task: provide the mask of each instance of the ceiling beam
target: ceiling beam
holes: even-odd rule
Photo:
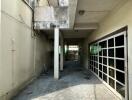
[[[74,30],[94,30],[98,28],[99,27],[98,23],[75,23],[74,28]]]
[[[48,0],[48,1],[51,7],[52,6],[57,7],[58,5],[58,0]]]
[[[72,28],[74,27],[75,19],[77,7],[78,0],[70,0],[69,5],[69,9],[68,7],[69,13],[69,27]]]

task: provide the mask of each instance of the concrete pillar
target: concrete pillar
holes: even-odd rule
[[[64,42],[63,37],[63,36],[64,35],[60,34],[60,44],[61,48],[60,55],[60,70],[63,71],[63,64],[64,60],[63,62],[64,58],[64,54],[63,56],[64,52],[64,45],[63,40]]]
[[[54,30],[54,77],[55,79],[59,79],[59,28],[57,26]]]

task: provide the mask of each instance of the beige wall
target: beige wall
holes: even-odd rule
[[[43,69],[44,66],[46,70],[47,69],[51,66],[51,55],[50,55],[52,47],[51,46],[51,42],[47,39],[46,38],[44,35],[41,35],[37,37],[36,40],[36,44],[35,49],[36,47],[35,58],[36,56],[35,61],[35,65],[38,66],[34,69],[36,69],[35,72],[37,74],[39,74]]]
[[[2,100],[7,96],[3,96],[5,95],[9,96],[9,97],[14,94],[14,92],[26,84],[32,79],[39,74],[44,64],[48,66],[49,65],[49,61],[48,63],[47,60],[48,53],[50,49],[48,40],[43,36],[42,38],[36,37],[36,38],[32,36],[31,26],[32,16],[32,12],[30,8],[21,1],[23,0],[2,0],[2,9],[1,11],[2,23],[0,35],[0,100]],[[2,95],[3,97],[3,98],[1,97]]]
[[[132,100],[132,84],[131,86],[132,82],[132,0],[127,0],[129,1],[125,2],[121,5],[115,9],[107,16],[106,17],[100,24],[100,26],[98,30],[88,36],[87,40],[85,42],[85,54],[86,52],[88,56],[87,49],[88,51],[87,47],[88,43],[89,43],[104,36],[121,28],[127,25],[128,25],[128,66],[129,74],[128,72],[129,76],[129,96],[130,96],[129,100]],[[86,68],[88,65],[87,60],[88,62],[88,58],[86,56],[85,58],[86,62],[85,63]]]
[[[39,6],[48,6],[48,1],[46,0],[39,0],[38,5]]]

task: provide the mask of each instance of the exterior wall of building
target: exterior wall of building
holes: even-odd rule
[[[46,0],[39,0],[38,5],[39,6],[49,6],[48,1]]]
[[[41,70],[44,65],[49,67],[49,58],[47,59],[49,55],[50,45],[49,41],[44,37],[46,36],[39,37],[35,37],[33,36],[33,32],[31,27],[32,23],[32,10],[21,0],[2,0],[2,8],[0,14],[1,12],[1,21],[2,27],[1,25],[0,40],[0,100],[6,100],[16,93],[33,79],[40,74]]]
[[[36,38],[35,42],[36,40],[35,44],[36,42],[35,47],[35,51],[36,49],[35,56],[35,67],[36,65],[35,72],[38,77],[38,73],[39,74],[44,70],[48,70],[48,69],[51,65],[51,50],[54,49],[50,46],[52,46],[50,41],[47,39],[46,38],[44,35],[41,35],[37,37]]]
[[[132,10],[131,10],[132,8],[131,3],[132,5],[132,0],[129,0],[125,2],[121,5],[120,5],[117,7],[107,16],[105,18],[100,24],[100,26],[98,30],[97,30],[93,33],[89,35],[84,44],[85,51],[84,52],[86,56],[83,58],[85,59],[84,66],[87,67],[88,67],[88,44],[93,41],[100,38],[117,30],[127,25],[128,27],[128,70],[129,86],[129,100],[131,100],[132,98],[132,85],[131,87],[132,81],[132,52],[131,54],[132,50]]]

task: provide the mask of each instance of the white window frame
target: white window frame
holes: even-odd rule
[[[105,49],[107,50],[107,56],[103,56],[103,52],[102,50],[102,54],[101,57],[98,52],[98,55],[94,55],[91,55],[90,53],[90,58],[92,57],[92,60],[91,59],[88,60],[92,62],[92,65],[89,63],[92,73],[94,73],[102,82],[103,80],[103,83],[107,86],[116,94],[121,98],[123,97],[116,91],[116,82],[120,84],[125,87],[125,99],[126,99],[128,95],[127,91],[128,93],[127,87],[128,89],[127,82],[128,77],[127,74],[127,66],[128,68],[127,63],[127,51],[126,44],[127,46],[126,41],[127,43],[126,37],[127,31],[125,30],[122,32],[120,32],[116,34],[105,38],[95,42],[96,43],[92,43],[92,44],[96,44],[100,45],[98,44],[103,41],[107,41],[107,46],[106,48],[102,48],[103,50]],[[122,71],[113,67],[109,66],[108,63],[108,58],[113,58],[111,59],[117,60],[115,59],[124,60],[125,64],[124,69],[124,71]],[[115,46],[115,37],[122,36],[120,35],[124,35],[124,45],[122,46]],[[117,48],[121,48],[123,47],[124,49],[124,58],[119,58],[115,57],[115,52],[116,54],[115,49]],[[120,82],[116,79],[116,71],[123,73],[124,73],[125,77],[125,84],[124,84]],[[106,58],[107,58],[107,65],[104,66],[108,66],[107,67],[107,73],[106,75],[103,71],[103,67],[104,65],[103,63],[103,58]],[[108,49],[109,49],[112,48],[114,49],[114,57],[108,57]],[[108,47],[108,40],[112,38],[114,38],[114,47]],[[109,84],[109,78],[113,79],[115,83],[114,84],[115,87],[113,89]],[[114,69],[115,73],[114,74],[114,79],[113,77],[109,75],[109,68]],[[95,73],[93,69],[96,68],[94,64],[93,66],[93,62],[94,62],[98,63],[98,69],[97,67],[98,73],[98,74]],[[103,75],[104,73],[107,77],[107,81],[106,83],[103,79]],[[99,70],[99,64],[102,65],[102,71]],[[98,62],[93,59],[94,58],[96,57],[94,56],[97,56],[98,58]],[[102,63],[99,63],[99,58],[100,57],[102,58]],[[102,78],[100,78],[99,73],[100,71],[102,74]],[[116,62],[114,60],[114,66]]]

